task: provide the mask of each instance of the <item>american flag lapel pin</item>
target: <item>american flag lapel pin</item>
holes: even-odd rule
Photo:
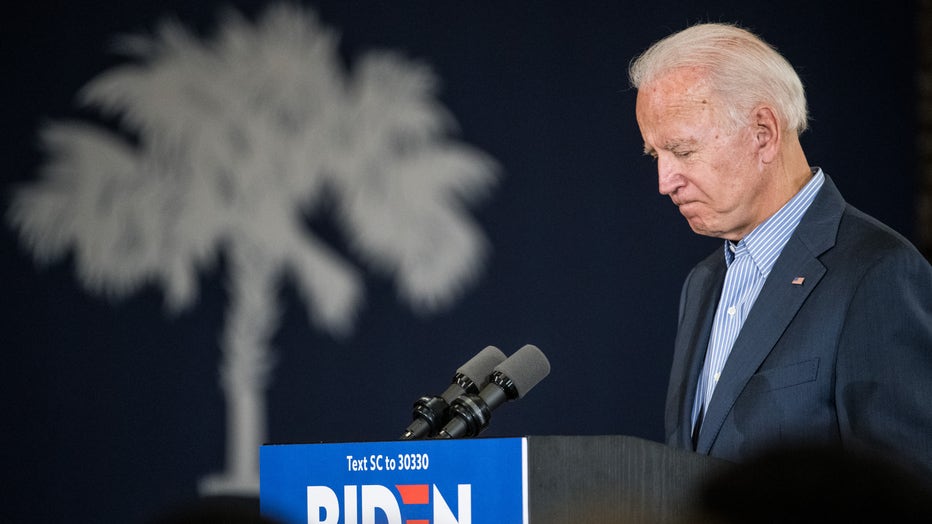
[[[801,285],[805,282],[805,278],[801,276],[796,276],[791,282],[791,284],[796,285]]]

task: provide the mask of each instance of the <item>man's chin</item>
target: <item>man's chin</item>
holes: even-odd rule
[[[702,221],[698,220],[694,217],[691,219],[687,216],[687,221],[690,227],[693,232],[699,235],[716,238],[720,238],[720,233],[712,230],[707,227]]]

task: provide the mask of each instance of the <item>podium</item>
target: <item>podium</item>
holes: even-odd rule
[[[695,506],[696,491],[706,479],[728,467],[729,462],[670,447],[659,443],[626,436],[613,435],[609,436],[548,436],[528,437],[529,491],[530,522],[546,524],[593,523],[681,523],[691,521],[690,512]]]
[[[532,436],[517,438],[485,438],[449,440],[267,445],[260,448],[260,505],[263,515],[290,524],[438,524],[531,523],[535,524],[594,523],[680,523],[689,521],[697,489],[704,480],[729,466],[727,462],[628,436],[610,435],[606,436]]]

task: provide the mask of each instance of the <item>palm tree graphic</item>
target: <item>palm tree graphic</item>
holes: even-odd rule
[[[162,22],[154,35],[121,38],[118,47],[130,60],[95,77],[78,93],[78,100],[112,122],[59,121],[43,126],[40,135],[47,157],[36,182],[17,189],[6,216],[39,263],[48,263],[73,251],[77,278],[92,293],[124,298],[146,284],[163,286],[167,311],[179,312],[197,300],[197,274],[222,255],[227,262],[229,302],[221,339],[220,383],[226,400],[227,441],[225,469],[200,480],[203,493],[258,493],[258,447],[267,440],[265,394],[274,368],[270,340],[278,326],[277,290],[285,277],[296,285],[313,325],[336,336],[351,334],[363,297],[362,268],[392,277],[401,298],[417,312],[430,313],[450,304],[479,274],[487,247],[482,233],[466,212],[466,206],[490,190],[496,179],[496,162],[478,150],[449,138],[455,122],[436,99],[437,80],[428,67],[388,51],[368,51],[349,69],[341,64],[334,32],[321,24],[313,11],[290,5],[271,5],[253,22],[229,12],[211,40],[198,38],[177,23]],[[307,217],[321,209],[329,210],[346,238],[355,264],[308,230]]]

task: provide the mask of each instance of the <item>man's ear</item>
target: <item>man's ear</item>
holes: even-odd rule
[[[778,154],[782,138],[781,129],[775,112],[771,106],[762,105],[756,108],[753,115],[753,121],[755,122],[754,139],[762,162],[767,164],[773,161]]]

